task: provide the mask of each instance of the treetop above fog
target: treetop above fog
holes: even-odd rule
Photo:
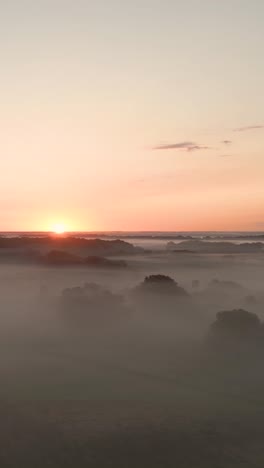
[[[215,322],[211,326],[211,331],[214,336],[222,337],[239,338],[244,338],[253,337],[260,332],[261,328],[262,328],[260,319],[255,313],[249,312],[243,309],[236,309],[229,311],[222,311],[217,313]]]
[[[144,281],[138,287],[141,292],[145,292],[165,294],[171,294],[179,296],[188,296],[188,294],[183,288],[179,286],[177,282],[169,276],[161,274],[154,274],[145,277]]]

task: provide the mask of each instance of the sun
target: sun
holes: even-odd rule
[[[57,223],[53,225],[52,230],[54,234],[61,235],[65,233],[66,231],[66,226],[64,224],[60,223]]]

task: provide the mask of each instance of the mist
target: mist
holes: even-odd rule
[[[165,244],[154,250],[144,242],[144,249],[139,246],[130,254],[107,252],[110,263],[74,261],[56,254],[56,260],[46,252],[21,260],[21,254],[1,255],[0,278],[1,323],[0,390],[1,401],[19,401],[19,410],[12,404],[2,408],[3,417],[14,419],[17,428],[27,420],[33,437],[45,426],[50,436],[24,457],[32,463],[31,457],[41,466],[39,454],[52,452],[52,466],[73,466],[68,443],[73,438],[80,448],[78,466],[85,466],[92,452],[94,466],[135,466],[139,457],[151,466],[170,466],[170,460],[190,466],[227,466],[236,451],[243,460],[259,460],[261,441],[260,428],[264,381],[262,366],[264,351],[264,297],[262,288],[264,261],[263,252],[224,254],[170,251]],[[222,446],[220,461],[216,464],[216,454]],[[235,457],[232,466],[240,466],[239,459]],[[197,452],[201,455],[202,464],[197,463]],[[110,459],[101,455],[104,450],[108,451]],[[230,445],[230,439],[235,439],[235,447]],[[68,455],[62,456],[64,446]],[[12,438],[11,447],[17,443]]]

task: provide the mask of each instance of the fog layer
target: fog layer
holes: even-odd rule
[[[110,256],[105,244],[100,252],[87,249],[69,252],[79,258],[97,258],[91,262],[65,262],[65,256],[50,254],[56,248],[42,249],[40,261],[23,261],[4,247],[1,253],[0,276],[0,333],[1,417],[5,435],[5,450],[0,456],[1,466],[102,467],[169,467],[174,466],[209,467],[263,466],[262,435],[264,378],[262,368],[264,353],[264,297],[263,290],[264,256],[261,250],[228,254],[184,252],[178,253],[171,249],[152,251],[129,248],[120,249]]]

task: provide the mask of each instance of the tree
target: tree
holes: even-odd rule
[[[177,282],[170,277],[162,274],[158,274],[156,275],[152,275],[145,277],[144,281],[139,285],[139,291],[149,293],[167,294],[185,297],[189,295],[183,288],[179,286]]]
[[[211,326],[211,334],[213,338],[223,340],[227,340],[235,341],[239,340],[246,341],[253,339],[259,336],[261,331],[261,323],[259,317],[255,314],[247,311],[243,309],[236,309],[229,311],[222,311],[217,313],[215,322]]]
[[[101,322],[102,319],[110,319],[123,313],[125,309],[122,296],[113,293],[96,284],[88,283],[81,287],[66,288],[62,293],[60,300],[61,309],[65,317],[69,317],[72,321],[77,323],[84,320],[90,322]]]

